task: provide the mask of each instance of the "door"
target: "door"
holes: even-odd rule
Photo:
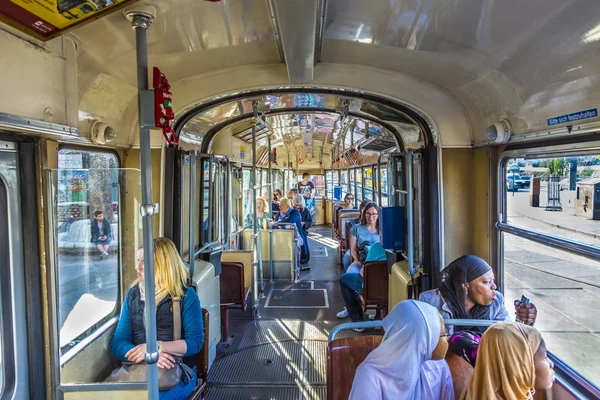
[[[26,315],[23,253],[22,242],[21,212],[17,143],[0,141],[0,296],[2,307],[0,307],[0,399],[22,399],[29,398],[29,388],[27,344],[27,336]]]

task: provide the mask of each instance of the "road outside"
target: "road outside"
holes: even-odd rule
[[[81,334],[90,328],[114,310],[118,294],[118,252],[111,252],[109,257],[103,260],[97,255],[72,254],[60,252],[58,259],[59,271],[58,275],[59,281],[59,302],[60,346],[64,347]]]
[[[544,246],[513,235],[504,234],[504,281],[505,301],[507,309],[514,309],[513,301],[525,295],[538,307],[538,318],[535,325],[542,333],[548,349],[596,385],[600,386],[600,323],[596,313],[600,308],[600,266],[598,262],[553,248]],[[561,191],[562,211],[547,211],[543,208],[533,208],[529,206],[529,191],[522,190],[514,193],[508,193],[508,223],[521,227],[600,247],[600,221],[594,221],[574,215],[575,191]],[[547,205],[546,187],[541,187],[540,206]]]

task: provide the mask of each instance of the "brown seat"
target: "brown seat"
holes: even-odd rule
[[[383,319],[387,313],[388,309],[389,296],[389,279],[388,266],[386,261],[379,261],[375,262],[369,262],[365,263],[364,270],[363,308],[364,311],[370,308],[375,308],[381,311],[381,318]]]
[[[452,377],[453,384],[455,397],[457,399],[459,399],[462,393],[466,388],[473,373],[473,367],[466,361],[451,351],[449,350],[446,355],[445,359],[449,366]]]
[[[196,366],[196,372],[198,380],[198,384],[193,393],[189,396],[187,400],[196,400],[205,398],[207,394],[207,384],[209,360],[209,330],[210,316],[209,311],[203,308],[202,310],[202,314],[204,329],[204,341],[202,349],[194,358]]]
[[[335,340],[328,344],[327,377],[327,400],[347,400],[350,394],[354,377],[358,367],[372,350],[379,346],[384,336],[362,336]]]
[[[221,330],[221,341],[226,342],[229,336],[229,327],[228,318],[230,309],[238,308],[245,311],[247,307],[246,300],[249,288],[245,288],[244,264],[239,262],[222,262],[222,270],[220,278],[220,296],[221,318],[222,323]]]

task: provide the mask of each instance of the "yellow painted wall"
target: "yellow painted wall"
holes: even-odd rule
[[[446,265],[462,255],[473,252],[473,210],[475,190],[473,167],[474,154],[472,149],[459,149],[451,148],[442,150],[444,222],[444,235],[445,247],[444,256]]]
[[[495,261],[495,236],[496,206],[496,178],[497,149],[493,148],[468,149],[443,149],[442,154],[444,202],[444,223],[445,261],[446,265],[463,254],[473,254],[483,258],[494,267]]]

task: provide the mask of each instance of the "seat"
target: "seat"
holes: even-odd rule
[[[356,371],[358,367],[372,350],[379,346],[384,336],[361,336],[334,340],[328,344],[327,375],[327,400],[347,400],[349,396]]]
[[[196,372],[198,380],[198,384],[193,393],[189,396],[187,400],[197,400],[205,398],[207,394],[207,384],[209,360],[209,330],[210,316],[208,310],[203,308],[202,311],[203,322],[205,335],[204,336],[204,341],[202,350],[194,357],[196,368]]]
[[[347,222],[360,217],[359,211],[352,209],[347,210],[340,210],[338,213],[338,218],[336,226],[336,229],[338,233],[338,239],[340,242],[340,261],[343,256],[349,245],[347,238],[349,232],[347,229]]]
[[[375,262],[366,262],[364,268],[363,310],[365,311],[370,308],[378,309],[381,313],[379,317],[384,318],[388,311],[389,293],[389,276],[387,262],[385,261],[377,261]]]
[[[459,398],[468,385],[470,379],[473,372],[473,367],[466,361],[451,351],[449,349],[445,358],[445,359],[448,364],[452,376],[455,398]]]
[[[229,310],[237,308],[245,311],[247,307],[246,299],[250,288],[246,286],[246,281],[244,264],[240,262],[222,262],[222,270],[220,278],[220,297],[221,319],[221,341],[226,342],[229,337],[229,325],[228,320],[229,314]]]
[[[333,203],[332,208],[332,237],[334,240],[337,236],[337,231],[336,233],[337,227],[337,223],[336,225],[337,219],[337,213],[342,207],[343,206],[339,203]]]

